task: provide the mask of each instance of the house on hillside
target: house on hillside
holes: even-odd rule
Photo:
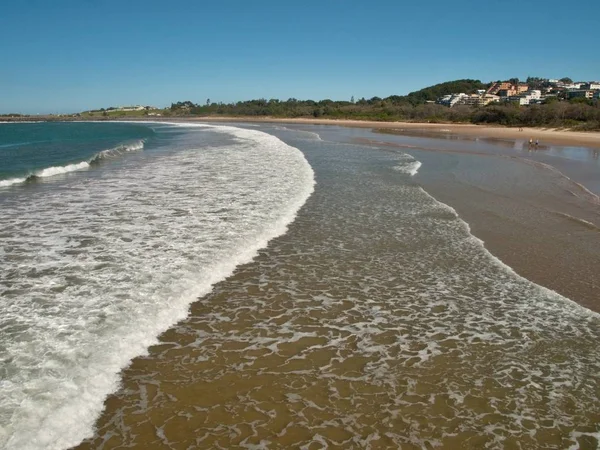
[[[525,92],[529,90],[529,86],[523,83],[515,84],[508,82],[496,82],[488,89],[487,93],[493,95],[498,95],[502,97],[506,97],[511,96],[518,95]]]
[[[452,94],[446,95],[439,98],[436,103],[451,107],[459,105],[478,106],[484,106],[490,103],[499,101],[499,97],[495,95],[490,94],[486,94],[484,90],[482,94],[479,93],[468,95],[464,93]]]
[[[460,93],[456,94],[451,94],[445,95],[437,99],[437,103],[445,106],[452,107],[458,104],[464,104],[463,101],[464,98],[468,97],[468,95],[464,93]]]
[[[473,94],[463,99],[463,104],[467,105],[472,106],[482,107],[494,102],[498,102],[500,97],[496,95],[488,94]]]
[[[532,90],[520,94],[511,96],[504,99],[505,101],[516,102],[521,106],[529,105],[533,103],[537,103],[541,101],[542,97],[540,90]]]
[[[588,90],[600,90],[600,82],[587,82],[589,83],[584,83],[581,87],[581,89]]]
[[[594,97],[595,92],[591,90],[572,90],[567,92],[567,98],[569,99],[580,98],[593,99]]]

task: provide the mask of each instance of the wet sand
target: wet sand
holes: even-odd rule
[[[588,149],[558,149],[543,143],[539,151],[531,151],[509,138],[485,138],[424,131],[373,133],[368,129],[300,125],[267,129],[302,150],[316,172],[317,187],[285,234],[275,239],[250,263],[238,267],[236,272],[191,306],[189,316],[161,335],[159,341],[122,371],[122,386],[105,400],[106,409],[97,422],[97,433],[78,448],[337,448],[597,448],[600,437],[600,316],[520,277],[488,253],[469,231],[484,241],[487,248],[522,275],[598,312],[600,221],[597,178],[598,161]],[[415,163],[406,152],[423,164],[413,177]],[[292,127],[306,127],[307,135]]]
[[[522,276],[540,285],[547,287],[596,312],[600,312],[600,197],[578,181],[586,181],[585,162],[573,168],[566,161],[545,159],[554,165],[542,162],[545,152],[515,152],[513,143],[503,147],[493,140],[495,150],[487,151],[468,146],[470,139],[453,136],[465,145],[459,148],[447,148],[441,140],[436,143],[429,140],[426,145],[414,145],[363,138],[353,139],[359,144],[402,149],[420,160],[437,159],[435,163],[426,162],[416,179],[436,199],[453,207],[469,225],[473,234],[483,240],[487,249]],[[544,178],[544,185],[532,185],[527,176],[520,177],[510,165],[533,166]],[[428,172],[427,164],[439,164],[444,157],[453,164],[464,169]],[[588,169],[593,173],[600,179],[599,168],[595,165]],[[418,133],[419,137],[442,137],[435,135]],[[568,178],[562,171],[566,168],[572,169]],[[415,134],[398,132],[399,135],[415,136]],[[497,172],[503,172],[498,178]]]
[[[596,447],[600,361],[598,316],[518,276],[489,255],[453,211],[424,192],[419,185],[444,193],[449,201],[469,194],[477,217],[496,221],[494,214],[501,213],[500,229],[509,229],[511,218],[525,224],[543,210],[532,206],[546,197],[537,195],[539,186],[552,197],[551,204],[573,197],[564,211],[577,213],[580,199],[564,192],[561,176],[548,186],[549,172],[506,158],[412,149],[424,164],[416,178],[409,175],[412,162],[404,157],[405,147],[369,142],[356,146],[316,140],[299,142],[316,173],[317,187],[286,234],[271,241],[252,263],[246,264],[191,306],[190,316],[163,334],[147,356],[137,358],[122,372],[123,388],[109,397],[96,434],[77,448],[309,448],[572,448],[591,449]],[[485,177],[485,183],[472,176],[457,184],[451,180],[465,173]],[[519,204],[508,195],[515,189],[527,194]],[[516,180],[530,180],[531,184],[506,185],[507,173]],[[583,227],[582,248],[590,241],[591,228]],[[514,226],[514,241],[523,240],[521,228]],[[290,131],[273,131],[289,137]]]
[[[427,169],[423,168],[417,179],[432,196],[456,209],[461,217],[469,224],[474,235],[483,240],[488,250],[525,278],[553,290],[594,311],[600,312],[600,201],[599,192],[590,192],[588,186],[600,184],[600,167],[582,164],[572,167],[562,160],[538,161],[532,156],[543,155],[552,145],[589,147],[594,159],[599,157],[595,148],[600,147],[600,133],[545,129],[493,127],[464,124],[395,123],[344,120],[302,119],[248,118],[248,122],[267,122],[291,124],[297,126],[324,125],[374,129],[376,133],[429,139],[416,143],[386,142],[379,138],[354,138],[353,142],[364,145],[392,147],[407,151],[420,160],[423,152],[485,159],[489,164],[477,167],[479,174],[475,181],[467,182],[445,174],[427,174]],[[485,171],[493,170],[497,159],[509,159],[518,163],[532,165],[542,172],[547,172],[548,181],[559,192],[552,192],[538,186],[534,192],[529,186],[526,179],[514,179],[508,186],[504,184],[502,194],[488,184]],[[541,141],[537,152],[514,152],[515,148],[527,149],[527,142],[530,136]],[[496,148],[492,151],[469,148],[467,144],[481,140],[485,141]],[[448,140],[466,143],[463,147],[449,147],[444,144]],[[226,119],[203,118],[199,121],[221,121]],[[557,162],[564,165],[554,167]]]

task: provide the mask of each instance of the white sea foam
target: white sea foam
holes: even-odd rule
[[[35,173],[35,176],[42,178],[49,177],[53,176],[86,169],[90,167],[89,163],[84,161],[79,163],[74,164],[70,164],[63,166],[55,166],[46,168],[39,171]]]
[[[297,129],[292,129],[288,127],[282,126],[275,126],[274,128],[277,130],[287,131],[295,133],[299,133],[306,137],[307,136],[312,138],[313,140],[322,141],[321,137],[318,133],[310,131]]]
[[[163,331],[187,315],[189,303],[210,291],[212,284],[229,276],[238,265],[248,262],[273,238],[283,233],[313,190],[315,176],[301,152],[272,136],[253,130],[192,124],[233,138],[236,144],[215,148],[202,147],[202,135],[191,130],[176,151],[148,155],[142,160],[126,160],[89,184],[85,179],[63,180],[68,189],[49,189],[24,201],[25,191],[4,199],[2,221],[4,237],[0,263],[6,275],[0,282],[3,303],[0,326],[3,330],[0,352],[2,380],[0,384],[0,447],[10,449],[59,449],[73,446],[92,433],[94,421],[102,409],[104,398],[118,387],[119,371],[134,357],[145,353]]]
[[[393,167],[393,169],[399,172],[413,176],[417,174],[420,167],[421,167],[422,163],[414,158],[414,157],[407,153],[399,153],[394,152],[393,162],[396,164]]]
[[[132,143],[124,144],[110,149],[104,150],[98,153],[88,161],[83,161],[62,166],[53,166],[38,170],[30,174],[26,177],[15,178],[4,180],[0,180],[0,187],[8,187],[16,184],[20,184],[29,180],[33,180],[37,178],[44,178],[67,174],[72,172],[90,169],[91,164],[98,163],[105,159],[115,158],[129,152],[143,151],[144,143],[143,139]]]
[[[568,298],[563,296],[552,290],[540,285],[533,283],[516,273],[513,268],[506,264],[500,259],[487,250],[484,241],[478,238],[471,233],[471,229],[468,223],[460,218],[456,210],[450,206],[437,200],[421,187],[418,189],[429,198],[434,201],[438,207],[447,211],[457,218],[459,218],[459,223],[467,231],[470,240],[483,249],[484,254],[496,265],[516,279],[535,287],[544,297],[550,298],[558,302],[565,302],[571,307],[577,310],[582,315],[596,318],[600,317],[600,313],[597,313],[582,306]]]
[[[28,179],[26,178],[11,178],[13,179],[0,180],[0,187],[7,187],[15,184],[19,184],[24,182]]]
[[[420,161],[414,160],[409,162],[408,162],[398,166],[395,166],[394,169],[400,172],[409,174],[409,175],[413,176],[417,174],[419,169],[420,168],[422,164]]]

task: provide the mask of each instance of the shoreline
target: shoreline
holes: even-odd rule
[[[600,228],[597,218],[600,213],[597,195],[589,191],[586,187],[555,169],[555,174],[564,182],[573,183],[583,191],[575,207],[570,200],[553,197],[548,190],[548,200],[537,210],[544,218],[543,224],[523,215],[529,201],[520,197],[521,188],[513,187],[510,195],[511,201],[502,208],[493,212],[495,219],[490,221],[491,205],[497,202],[494,193],[484,194],[480,187],[465,190],[454,183],[444,188],[437,181],[421,179],[420,185],[437,200],[457,210],[462,218],[469,225],[472,235],[481,240],[488,251],[522,277],[542,287],[556,292],[590,311],[600,314],[600,301],[596,297],[597,286],[594,280],[600,278],[600,262],[591,248],[597,247],[592,240]],[[375,133],[445,140],[450,136],[472,141],[476,139],[517,140],[539,139],[541,144],[548,144],[600,148],[600,132],[577,132],[562,130],[543,129],[494,127],[467,124],[443,124],[359,121],[343,120],[250,118],[243,120],[232,118],[195,118],[189,122],[276,123],[302,125],[329,125],[353,128],[370,128]],[[430,152],[442,156],[449,153],[471,158],[500,158],[534,166],[541,170],[549,170],[545,164],[506,154],[479,154],[467,151],[458,152],[441,148],[407,148],[399,143],[369,142],[366,138],[362,145],[390,146],[401,148],[408,152]],[[571,234],[580,236],[582,240],[573,241],[569,238]],[[554,261],[550,266],[542,261]],[[515,233],[515,225],[521,233]]]
[[[566,129],[524,127],[520,132],[518,127],[510,127],[499,125],[483,125],[460,123],[393,122],[341,119],[289,118],[282,118],[266,116],[175,116],[171,117],[161,116],[155,117],[139,116],[141,117],[89,118],[51,118],[46,117],[32,118],[14,118],[0,117],[0,123],[16,123],[39,122],[100,122],[123,121],[178,122],[221,122],[252,123],[272,123],[338,126],[356,128],[368,128],[375,129],[413,132],[425,132],[431,137],[449,135],[466,136],[476,138],[485,138],[533,140],[539,139],[541,143],[547,143],[568,146],[583,146],[600,148],[600,131],[573,131]]]
[[[600,300],[598,296],[600,273],[600,244],[597,238],[600,227],[600,203],[597,195],[555,167],[533,160],[518,157],[502,151],[496,154],[427,146],[408,146],[401,143],[355,138],[354,142],[360,145],[396,148],[411,154],[426,166],[435,167],[435,161],[445,160],[460,161],[488,160],[477,165],[488,169],[472,172],[468,180],[454,177],[451,170],[444,176],[435,171],[419,173],[417,183],[438,201],[453,208],[468,225],[472,235],[481,240],[487,250],[521,277],[561,295],[592,312],[600,313]],[[505,187],[489,184],[487,177],[495,177],[494,172],[513,173],[506,164],[524,165],[540,171],[545,179],[543,192],[527,186],[531,180],[526,177],[513,177]]]
[[[596,380],[581,369],[597,351],[595,327],[597,315],[574,305],[556,310],[554,303],[564,301],[522,280],[501,276],[506,269],[489,258],[478,244],[446,246],[446,236],[458,243],[479,235],[475,230],[453,234],[445,208],[424,211],[438,217],[434,222],[397,211],[410,190],[396,190],[398,178],[389,168],[388,152],[373,156],[367,147],[346,147],[310,140],[306,150],[315,171],[319,190],[307,200],[285,234],[271,241],[252,262],[237,267],[235,274],[216,284],[211,292],[192,303],[188,317],[158,337],[159,342],[148,349],[148,355],[135,358],[120,374],[120,388],[107,397],[102,415],[95,422],[95,434],[73,448],[79,450],[96,448],[169,444],[231,447],[246,443],[258,445],[265,440],[284,447],[299,447],[314,436],[314,428],[305,418],[314,416],[324,424],[319,432],[339,444],[339,430],[348,429],[338,418],[353,417],[357,404],[372,408],[353,422],[352,435],[372,436],[374,423],[410,434],[414,430],[406,420],[422,423],[423,417],[446,417],[449,405],[470,413],[467,426],[484,436],[490,425],[488,413],[480,414],[489,398],[509,398],[502,406],[500,420],[516,415],[512,393],[534,388],[527,396],[539,400],[541,413],[555,393],[551,386],[574,375],[549,372],[549,364],[567,368],[585,380]],[[467,193],[476,206],[484,204],[489,195],[479,196],[471,185],[461,189],[430,172],[430,180],[449,195]],[[419,431],[437,437],[441,426],[456,430],[455,416]],[[535,446],[529,435],[534,425],[554,422],[536,417],[523,428],[523,441]],[[462,442],[453,436],[445,445],[453,448],[473,444],[471,433]],[[456,155],[430,153],[428,162],[437,164]],[[450,234],[433,234],[427,223],[447,228]],[[420,231],[407,234],[415,247],[405,246],[402,229]],[[401,408],[398,422],[388,426],[388,415]],[[578,382],[573,390],[583,401],[587,393]],[[427,189],[432,200],[454,206]],[[582,354],[579,365],[564,360]],[[544,441],[560,443],[554,434]],[[438,386],[453,386],[453,391],[440,390]],[[512,226],[504,223],[500,230],[511,231]],[[457,211],[470,228],[472,222]],[[348,396],[359,401],[341,403]],[[529,206],[518,197],[513,203]],[[560,266],[567,266],[570,261],[559,259]],[[347,446],[358,441],[343,438]],[[382,446],[398,447],[390,440]],[[495,239],[502,245],[507,235]],[[522,277],[531,280],[500,259]],[[498,374],[510,374],[499,382]],[[587,423],[586,415],[575,423]],[[553,246],[560,251],[565,243]],[[453,392],[461,399],[455,403]]]
[[[569,234],[596,233],[599,226],[598,195],[583,191],[587,206],[579,206],[574,212],[569,209],[562,210],[567,204],[561,200],[549,199],[554,207],[545,210],[546,221],[542,224],[529,221],[523,230],[536,231],[525,241],[513,234],[511,230],[517,222],[522,228],[527,223],[514,212],[496,212],[496,221],[490,223],[488,205],[497,201],[492,194],[483,195],[481,189],[452,191],[457,186],[442,186],[435,182],[431,183],[419,177],[424,189],[438,200],[457,210],[470,227],[474,236],[482,240],[487,249],[521,276],[535,283],[560,293],[582,306],[600,313],[600,301],[595,294],[597,287],[593,280],[600,279],[600,261],[588,253],[587,264],[578,256],[563,237]],[[369,129],[391,135],[403,135],[422,138],[436,138],[442,141],[452,135],[472,141],[476,138],[508,139],[527,139],[531,129],[520,132],[516,129],[475,125],[411,123],[310,119],[240,118],[229,117],[224,118],[189,117],[185,118],[148,118],[143,122],[182,123],[207,122],[240,124],[247,123],[274,123],[316,126],[322,125]],[[567,142],[571,145],[593,147],[592,142],[600,148],[600,132],[574,132],[563,130],[536,130],[548,138],[538,137],[544,143]],[[449,154],[464,155],[475,158],[500,156],[430,147],[414,148],[398,144],[364,140],[361,144],[366,146],[377,145],[397,147],[409,152],[429,152],[437,154],[436,159]],[[511,196],[515,210],[525,207],[528,203],[517,194],[518,189],[514,187]],[[586,275],[589,286],[581,286],[583,280],[572,279],[574,271]],[[533,261],[553,261],[554,269],[541,269],[542,264]],[[567,180],[579,186],[577,182],[561,174]],[[139,121],[135,118],[118,122]],[[560,224],[556,224],[556,217],[560,218]],[[582,245],[579,250],[588,252]],[[532,162],[542,168],[543,164]],[[528,161],[517,158],[521,162]]]
[[[365,121],[344,119],[340,120],[330,119],[254,117],[222,117],[206,116],[198,117],[181,118],[186,121],[215,122],[288,123],[289,124],[324,125],[404,131],[422,131],[428,133],[433,138],[435,134],[444,135],[452,134],[471,137],[517,139],[528,140],[529,138],[538,139],[542,142],[571,146],[590,146],[600,148],[600,132],[587,132],[548,128],[523,128],[523,132],[516,128],[497,126],[451,123],[391,122]]]

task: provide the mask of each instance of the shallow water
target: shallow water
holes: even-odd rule
[[[453,209],[433,199],[412,178],[417,162],[405,153],[323,140],[314,134],[265,125],[264,129],[302,151],[315,172],[317,186],[286,234],[273,240],[253,262],[240,266],[234,274],[192,305],[189,316],[165,333],[147,357],[136,359],[123,373],[123,387],[108,399],[95,436],[80,448],[112,448],[120,446],[179,448],[326,448],[597,448],[600,429],[600,317],[557,294],[521,278],[489,253]]]
[[[24,183],[13,183],[0,190],[0,447],[9,449],[68,448],[93,433],[93,423],[102,410],[104,398],[118,387],[120,369],[155,342],[157,335],[186,316],[189,303],[210,291],[211,285],[229,276],[237,265],[248,261],[272,238],[285,232],[287,225],[313,189],[313,172],[301,153],[273,137],[260,132],[223,127],[177,127],[157,124],[157,135],[136,152],[113,152],[99,164],[89,164],[84,170],[63,172]],[[103,124],[108,131],[123,124]]]

